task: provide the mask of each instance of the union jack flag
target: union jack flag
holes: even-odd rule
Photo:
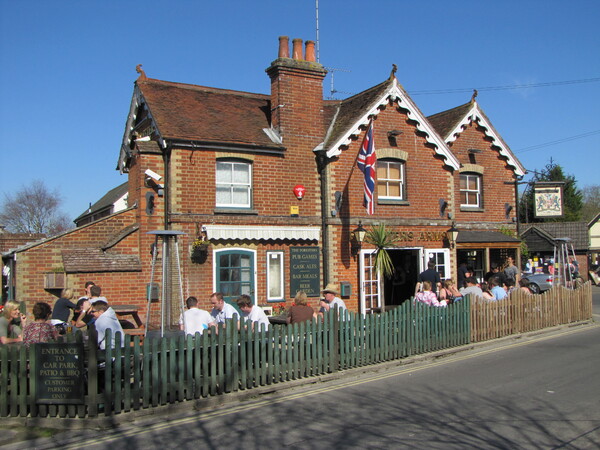
[[[357,162],[358,168],[364,173],[364,205],[367,210],[367,214],[371,215],[374,214],[374,196],[376,172],[376,156],[373,137],[373,124],[371,120],[364,138],[358,155]]]

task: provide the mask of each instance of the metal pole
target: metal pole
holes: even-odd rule
[[[162,271],[162,288],[161,311],[161,338],[164,337],[165,317],[165,305],[167,298],[167,271],[168,249],[167,240],[166,236],[162,236],[163,242],[163,248]]]

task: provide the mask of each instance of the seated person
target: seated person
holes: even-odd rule
[[[21,302],[14,300],[10,300],[5,303],[0,319],[0,344],[5,344],[17,342],[22,342],[22,327],[26,327],[27,321],[26,315],[20,312]]]
[[[460,293],[464,296],[468,295],[472,295],[478,297],[483,297],[483,291],[479,286],[476,278],[472,276],[465,279],[466,287],[460,288]]]
[[[312,307],[307,305],[307,294],[303,291],[298,291],[294,299],[295,305],[291,306],[288,312],[286,320],[288,324],[300,323],[312,320],[316,315]]]
[[[198,332],[201,336],[204,331],[212,327],[216,327],[216,324],[209,312],[198,308],[198,301],[196,297],[191,296],[186,299],[187,310],[181,315],[179,320],[180,330],[185,331],[186,334],[194,335]]]
[[[56,327],[50,323],[48,321],[52,313],[51,307],[45,302],[37,302],[33,308],[34,322],[27,324],[23,331],[23,342],[28,345],[34,343],[43,343],[57,339],[59,333]]]
[[[417,293],[414,300],[424,303],[429,306],[442,307],[446,307],[448,303],[446,300],[438,301],[437,296],[432,290],[432,284],[429,280],[422,281],[422,291]]]
[[[100,349],[104,350],[106,346],[106,330],[110,329],[112,332],[112,346],[114,349],[116,333],[120,333],[123,337],[123,330],[114,310],[106,303],[98,300],[92,307],[90,313],[94,316],[95,320],[94,324],[98,335],[98,345]]]
[[[462,295],[455,285],[453,279],[447,279],[442,282],[442,286],[444,286],[440,289],[439,300],[447,300],[447,303],[451,304],[455,301],[462,299]]]
[[[529,286],[530,285],[530,281],[526,278],[521,278],[519,281],[519,290],[520,290],[529,294],[531,294],[533,293]]]
[[[492,300],[494,299],[494,295],[492,294],[490,285],[486,282],[483,282],[480,284],[482,292],[482,297],[487,300]]]
[[[242,317],[248,322],[253,330],[255,329],[255,323],[257,327],[256,329],[259,331],[261,330],[263,323],[265,331],[269,329],[270,325],[268,318],[264,312],[261,308],[253,304],[252,299],[247,294],[243,294],[237,299],[237,304],[240,309],[242,313]]]
[[[489,283],[491,287],[491,292],[493,296],[493,300],[496,301],[501,300],[507,297],[507,293],[504,287],[500,285],[500,281],[493,277],[491,277]]]
[[[347,309],[345,303],[342,299],[338,297],[339,293],[337,286],[332,284],[328,284],[320,293],[325,297],[320,300],[320,308],[318,316],[322,318],[325,313],[335,309],[336,306],[341,317],[344,318],[345,310]]]
[[[213,306],[211,313],[213,320],[216,324],[220,323],[225,324],[227,319],[233,319],[234,315],[238,315],[237,310],[231,305],[224,300],[223,294],[219,292],[215,292],[210,296],[210,301]]]
[[[52,319],[54,324],[60,323],[64,323],[68,322],[70,314],[72,309],[74,310],[77,306],[72,300],[74,299],[75,295],[71,288],[67,288],[62,290],[60,298],[55,302],[52,314]]]

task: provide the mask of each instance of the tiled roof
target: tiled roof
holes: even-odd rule
[[[386,90],[389,89],[392,80],[387,80],[382,83],[360,93],[341,101],[338,106],[335,120],[330,129],[324,147],[327,149],[331,145],[339,140],[346,131],[377,102]]]
[[[29,233],[12,233],[4,232],[0,234],[0,253],[5,252],[23,245],[45,238],[47,234]]]
[[[451,131],[455,128],[470,110],[473,105],[472,101],[459,106],[427,117],[430,123],[442,138],[446,139]]]
[[[141,263],[139,257],[131,255],[120,254],[109,252],[103,252],[103,250],[92,248],[83,249],[63,250],[62,255],[63,263],[66,273],[82,273],[105,272],[126,272],[141,271]]]
[[[524,175],[526,170],[497,131],[483,110],[475,100],[452,109],[438,113],[427,118],[430,124],[434,127],[447,144],[453,143],[471,120],[477,121],[478,125],[484,129],[486,137],[490,140],[492,144],[506,160],[508,164],[513,167],[516,175]]]
[[[150,79],[136,82],[145,100],[163,138],[167,139],[186,140],[208,143],[220,143],[237,144],[243,146],[276,148],[283,149],[283,145],[275,144],[262,129],[270,127],[270,96],[177,83]]]
[[[532,228],[537,228],[542,231],[547,235],[553,238],[571,238],[574,249],[579,250],[587,250],[589,247],[589,243],[588,228],[586,222],[546,222],[544,223],[525,224],[521,226],[521,235],[523,235]]]
[[[126,182],[114,188],[109,191],[99,200],[90,207],[83,213],[74,220],[74,222],[77,222],[88,215],[92,215],[97,212],[111,206],[119,199],[128,192],[128,182]]]

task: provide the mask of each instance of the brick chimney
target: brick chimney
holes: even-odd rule
[[[314,142],[315,146],[323,140],[324,131],[323,116],[323,100],[322,83],[327,72],[322,65],[316,62],[314,45],[313,41],[306,41],[306,52],[304,56],[301,39],[293,39],[292,54],[290,59],[289,37],[282,35],[279,39],[279,49],[278,58],[265,70],[271,79],[271,111],[272,125],[280,134],[284,141],[284,145],[288,145],[293,136],[315,136]],[[313,145],[313,138],[309,143]]]

